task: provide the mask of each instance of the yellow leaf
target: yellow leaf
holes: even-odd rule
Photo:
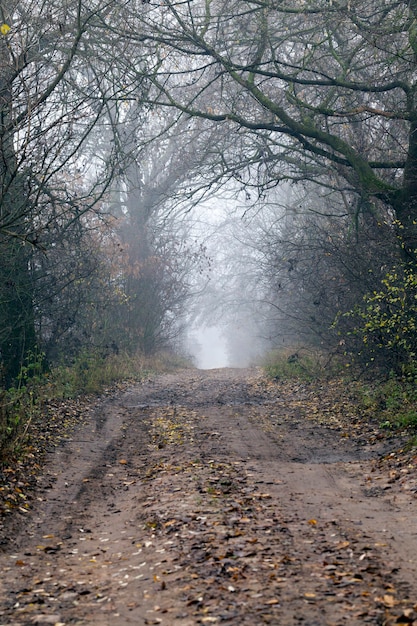
[[[317,520],[313,519],[309,519],[311,520],[308,520],[308,524],[313,526],[317,525]]]
[[[7,35],[10,30],[10,26],[8,24],[4,23],[2,25],[1,23],[0,30],[1,34],[5,35],[3,36]]]
[[[394,597],[391,595],[386,594],[385,596],[384,594],[383,601],[384,605],[388,607],[392,607],[395,606],[396,602]]]

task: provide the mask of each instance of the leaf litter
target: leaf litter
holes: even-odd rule
[[[52,517],[27,527],[4,551],[0,614],[2,623],[132,623],[180,625],[220,623],[243,624],[386,624],[417,623],[416,589],[401,577],[403,565],[386,541],[344,510],[316,508],[312,517],[311,508],[290,481],[291,472],[313,470],[314,455],[338,454],[337,467],[346,467],[347,474],[364,491],[368,482],[389,484],[392,491],[401,492],[402,479],[415,479],[415,466],[404,468],[400,460],[394,461],[376,434],[376,426],[362,423],[351,402],[343,398],[342,409],[334,397],[305,384],[277,384],[264,380],[258,373],[228,370],[208,373],[190,372],[168,375],[126,392],[101,410],[115,422],[116,437],[109,442],[101,458],[90,467],[90,474],[72,475],[79,483],[75,501],[68,502],[56,495],[65,523]],[[49,502],[41,502],[25,515],[34,516]],[[54,468],[62,472],[61,483],[66,477],[67,468]],[[158,405],[149,407],[149,398],[157,399]],[[5,525],[8,533],[13,531],[13,522]],[[387,497],[384,488],[375,498]],[[369,512],[365,496],[364,517]]]

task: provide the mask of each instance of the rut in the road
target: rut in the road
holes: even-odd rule
[[[382,490],[369,498],[370,459],[378,449],[348,437],[340,426],[310,415],[300,396],[266,382],[257,371],[225,370],[202,372],[193,370],[156,377],[103,404],[92,421],[79,430],[69,444],[50,459],[37,506],[28,516],[24,528],[0,559],[2,569],[1,624],[159,624],[185,626],[222,623],[235,625],[274,624],[342,625],[411,623],[417,619],[415,583],[417,544],[413,528],[417,510],[415,498]]]

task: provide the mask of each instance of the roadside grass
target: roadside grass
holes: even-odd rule
[[[121,354],[104,357],[96,353],[84,352],[70,365],[60,364],[46,373],[42,372],[41,359],[35,356],[31,360],[22,370],[15,387],[0,391],[0,467],[8,464],[12,458],[17,458],[24,453],[27,436],[32,423],[45,421],[45,430],[48,430],[48,413],[56,404],[73,402],[81,397],[102,394],[112,387],[131,381],[140,381],[155,372],[169,371],[192,365],[183,358],[168,352],[162,352],[149,357],[139,354],[135,355]]]
[[[407,445],[409,449],[417,448],[417,368],[409,368],[400,376],[392,374],[387,378],[376,379],[372,381],[364,379],[349,368],[349,375],[345,364],[340,360],[336,361],[324,353],[295,347],[272,351],[264,359],[262,366],[265,373],[270,379],[282,382],[294,380],[315,383],[322,385],[326,381],[339,381],[341,385],[337,385],[338,389],[345,388],[344,393],[356,407],[357,413],[365,421],[377,423],[382,431],[394,434],[400,434],[408,438]],[[343,400],[339,397],[338,404]]]
[[[284,381],[293,379],[310,380],[314,380],[326,378],[340,374],[343,368],[342,364],[325,353],[318,350],[304,348],[295,346],[274,350],[268,353],[264,358],[261,364],[267,376],[272,379]]]
[[[362,383],[359,388],[359,398],[363,407],[377,416],[381,429],[395,431],[407,431],[417,443],[417,373],[410,369],[401,376],[392,374],[386,379]]]
[[[22,370],[15,387],[0,391],[0,530],[6,517],[14,511],[24,514],[31,508],[39,475],[47,452],[70,440],[78,426],[91,418],[101,397],[111,395],[126,388],[130,384],[159,372],[173,371],[194,366],[183,358],[169,352],[160,353],[147,358],[141,354],[130,356],[126,354],[112,355],[105,358],[97,354],[84,353],[70,365],[62,364],[45,373],[42,366],[42,359],[34,355]]]

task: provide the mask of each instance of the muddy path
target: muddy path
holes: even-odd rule
[[[413,468],[405,469],[407,483],[395,472],[382,469],[377,462],[388,443],[361,431],[358,425],[343,424],[310,408],[302,393],[286,393],[264,381],[258,371],[224,369],[207,371],[192,370],[155,377],[99,404],[93,417],[77,430],[67,444],[53,451],[39,480],[34,507],[15,524],[8,524],[1,554],[0,625],[7,624],[89,624],[190,626],[201,624],[259,625],[417,624],[417,502]]]

